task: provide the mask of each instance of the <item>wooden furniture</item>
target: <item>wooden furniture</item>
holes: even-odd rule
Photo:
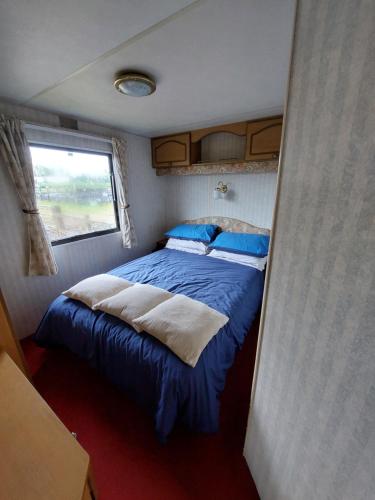
[[[28,370],[23,353],[18,340],[14,334],[11,324],[8,312],[6,306],[4,298],[0,289],[0,349],[4,349],[25,375],[30,378],[29,370]]]
[[[184,175],[204,173],[223,173],[261,171],[268,171],[277,170],[279,152],[281,141],[282,116],[278,116],[251,121],[231,123],[192,131],[183,134],[171,135],[152,139],[153,165],[157,170],[157,175],[165,175],[169,173],[177,175]],[[217,148],[216,153],[211,148]],[[263,162],[267,162],[264,166]]]
[[[272,118],[272,119],[252,121],[247,123],[246,140],[246,151],[245,160],[263,160],[278,159],[280,150],[282,127],[282,117]]]
[[[200,141],[209,135],[219,133],[229,133],[234,134],[240,136],[246,136],[246,122],[237,122],[239,123],[226,124],[207,128],[203,129],[199,129],[191,132],[191,141],[194,143]]]
[[[155,168],[161,167],[182,166],[190,165],[190,133],[183,133],[185,134],[172,135],[155,139],[152,140],[152,144],[153,164]]]
[[[89,456],[41,397],[5,351],[0,351],[0,498],[5,500],[91,500],[95,498],[89,474]]]

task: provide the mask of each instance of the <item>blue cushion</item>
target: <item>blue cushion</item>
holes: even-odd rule
[[[208,243],[211,242],[217,231],[218,227],[217,225],[209,224],[183,224],[177,226],[165,233],[165,236],[174,238],[199,241]]]
[[[255,234],[221,232],[209,246],[212,250],[213,248],[241,254],[249,255],[259,257],[264,257],[268,254],[269,240],[269,236],[265,235]]]

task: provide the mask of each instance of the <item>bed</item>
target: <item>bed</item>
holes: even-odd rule
[[[135,282],[151,284],[175,293],[180,293],[204,303],[228,316],[230,320],[207,345],[194,369],[187,365],[158,340],[144,332],[140,334],[121,320],[99,311],[94,311],[79,302],[60,295],[50,306],[33,337],[38,344],[45,347],[64,346],[99,370],[109,379],[146,408],[153,417],[156,431],[160,440],[164,442],[178,421],[193,431],[214,432],[218,430],[220,395],[224,387],[227,371],[233,363],[236,351],[241,347],[261,304],[264,280],[264,273],[250,267],[201,255],[197,255],[176,250],[162,249],[113,269],[109,273]],[[226,231],[268,233],[269,231],[234,219],[212,217],[185,222],[199,224],[216,223]]]

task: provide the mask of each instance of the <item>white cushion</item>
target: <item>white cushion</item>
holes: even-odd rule
[[[248,255],[240,254],[224,251],[213,249],[208,255],[208,257],[212,257],[252,267],[261,271],[263,271],[265,267],[267,261],[267,257],[257,257]]]
[[[190,366],[195,366],[203,350],[211,339],[228,321],[228,317],[221,313],[198,301],[189,298],[183,295],[174,295],[171,299],[167,300],[154,308],[142,316],[134,320],[133,324],[155,337],[169,348],[181,359]]]
[[[173,238],[169,238],[165,248],[183,251],[191,253],[199,254],[203,255],[207,253],[207,246],[205,243],[193,240],[185,240]]]
[[[140,284],[136,283],[135,285],[122,291],[115,295],[107,298],[94,305],[93,309],[97,309],[117,317],[134,327],[139,332],[143,330],[138,326],[133,324],[133,320],[143,315],[166,300],[172,298],[173,294],[162,289],[146,284]]]
[[[98,302],[123,290],[134,285],[135,284],[121,278],[107,274],[101,274],[83,280],[78,283],[66,291],[62,292],[65,296],[82,302],[91,308]]]

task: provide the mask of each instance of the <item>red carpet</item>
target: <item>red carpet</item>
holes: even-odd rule
[[[65,350],[46,350],[38,348],[31,340],[25,339],[22,343],[37,389],[68,428],[77,433],[79,441],[90,455],[97,488],[100,500],[176,500],[183,499],[250,500],[259,498],[254,484],[242,454],[250,395],[251,376],[254,362],[258,324],[256,324],[248,336],[243,349],[237,356],[236,362],[229,373],[226,387],[222,398],[221,431],[214,435],[193,434],[178,428],[164,446],[159,444],[154,435],[152,419],[124,394],[110,384],[97,372]]]

